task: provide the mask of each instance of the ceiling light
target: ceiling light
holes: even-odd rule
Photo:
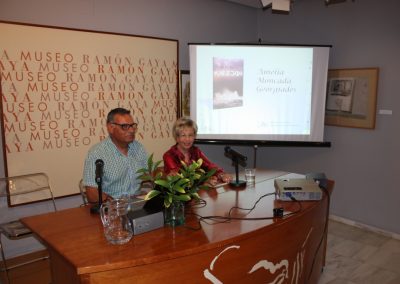
[[[263,9],[267,9],[272,7],[272,10],[282,12],[289,12],[290,10],[290,6],[291,0],[261,0],[261,2]],[[330,0],[325,0],[328,1]]]
[[[270,8],[272,5],[272,0],[261,0],[262,7],[265,8]]]

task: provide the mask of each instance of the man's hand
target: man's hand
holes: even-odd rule
[[[86,193],[87,199],[89,203],[97,203],[98,201],[98,194],[99,196],[98,190],[96,187],[92,187],[86,186],[85,189],[86,189]],[[113,199],[111,196],[106,194],[107,193],[102,192],[102,198],[103,202]]]

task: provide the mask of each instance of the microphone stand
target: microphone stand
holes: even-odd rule
[[[231,181],[229,184],[232,186],[237,187],[242,187],[246,186],[246,181],[240,180],[239,179],[239,171],[238,167],[239,163],[239,160],[237,156],[233,156],[235,157],[232,157],[232,161],[234,164],[235,169],[236,179],[235,181]]]
[[[98,177],[97,175],[95,180],[98,187],[98,204],[94,205],[90,208],[90,212],[98,214],[100,210],[100,208],[102,204],[102,178],[100,174]]]

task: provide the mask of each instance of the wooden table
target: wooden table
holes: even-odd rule
[[[25,218],[21,221],[32,230],[48,249],[50,254],[53,283],[236,283],[317,283],[323,266],[326,242],[326,222],[328,199],[325,194],[322,201],[313,201],[301,202],[302,211],[284,218],[272,218],[274,207],[284,207],[285,214],[299,210],[299,203],[278,201],[271,195],[262,199],[251,212],[236,209],[232,210],[232,216],[244,218],[267,218],[263,220],[233,220],[229,222],[219,223],[208,220],[211,224],[201,223],[201,229],[195,230],[198,226],[197,217],[191,213],[186,216],[186,225],[176,228],[166,227],[135,236],[126,245],[112,245],[106,242],[99,216],[90,214],[88,207],[74,208],[48,214]],[[239,191],[226,186],[201,193],[207,204],[204,208],[192,208],[193,212],[202,216],[226,216],[233,206],[251,208],[260,196],[274,191],[273,181],[275,177],[296,177],[291,174],[275,171],[258,171],[255,186]],[[329,182],[329,188],[333,189],[333,182]]]

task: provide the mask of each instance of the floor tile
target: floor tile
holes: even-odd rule
[[[340,255],[350,257],[359,252],[364,246],[364,245],[358,242],[352,240],[348,240],[344,239],[343,241],[331,247],[330,249],[334,252]]]
[[[341,278],[336,278],[331,281],[326,283],[327,284],[358,284],[356,283],[355,283],[347,279]]]
[[[382,245],[390,239],[391,238],[381,235],[371,232],[364,232],[357,241],[364,244],[369,245],[376,246],[380,246]]]
[[[397,274],[388,270],[383,269],[367,264],[363,264],[358,267],[355,270],[349,278],[352,281],[356,283],[365,284],[385,284],[389,283],[397,278]]]
[[[339,275],[343,278],[349,278],[354,270],[359,266],[363,263],[362,262],[351,258],[351,257],[344,256],[337,254],[333,252],[329,252],[331,253],[327,253],[327,257],[324,270],[332,274]]]
[[[363,245],[363,247],[355,254],[352,257],[359,260],[364,261],[368,260],[369,258],[379,250],[379,247],[375,246],[367,245]]]
[[[329,224],[327,245],[326,262],[323,272],[319,280],[318,284],[400,284],[400,240],[396,240],[364,229],[330,220]]]
[[[330,248],[340,243],[345,240],[344,238],[340,237],[330,234],[328,234],[327,243],[327,247]]]
[[[363,235],[364,231],[359,228],[334,221],[330,221],[329,223],[328,232],[333,235],[343,237],[350,240],[357,240]]]
[[[327,271],[323,271],[323,273],[322,273],[320,278],[318,284],[326,284],[333,280],[337,278],[337,275],[333,274],[331,274],[331,273]]]
[[[373,254],[367,259],[365,261],[366,263],[374,265],[379,267],[385,269],[398,273],[400,272],[400,241],[391,239],[381,246],[377,252]]]

